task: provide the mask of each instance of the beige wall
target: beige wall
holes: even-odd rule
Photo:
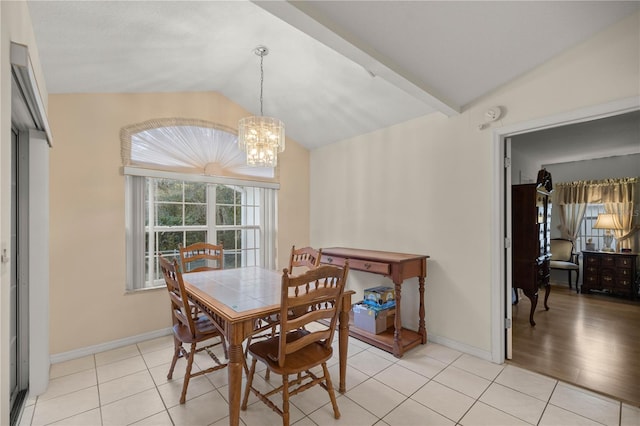
[[[235,128],[239,119],[250,114],[218,93],[158,93],[153,94],[121,94],[51,95],[49,99],[50,123],[57,143],[51,155],[51,229],[50,330],[52,355],[154,331],[170,326],[167,294],[164,289],[125,294],[125,262],[124,179],[121,168],[119,131],[122,127],[155,118],[177,117],[207,120]],[[291,140],[287,140],[287,148],[280,159],[281,188],[279,192],[279,231],[278,235],[279,265],[285,265],[291,244],[308,244],[309,197],[308,151]]]
[[[492,347],[491,312],[499,308],[500,301],[491,301],[492,267],[499,261],[492,256],[493,220],[500,196],[494,189],[494,177],[502,166],[494,160],[496,147],[491,129],[479,130],[485,109],[497,105],[506,106],[506,116],[494,125],[494,129],[629,97],[640,95],[640,13],[631,17],[469,106],[458,116],[450,118],[435,114],[347,140],[313,151],[311,157],[311,244],[320,247],[339,245],[424,254],[429,255],[426,300],[427,327],[429,336],[487,357]],[[403,289],[403,321],[411,328],[417,328],[416,282],[412,279]],[[352,273],[349,286],[358,291],[384,280],[370,274]]]
[[[11,81],[10,54],[10,42],[17,42],[28,46],[33,67],[39,84],[41,95],[46,102],[47,96],[27,5],[25,1],[0,1],[0,8],[0,245],[8,250],[10,246],[11,212]],[[0,267],[0,424],[9,424],[9,346],[10,334],[9,330],[10,300],[9,288],[10,284],[10,272],[9,265],[2,263]]]

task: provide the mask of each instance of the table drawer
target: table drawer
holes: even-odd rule
[[[359,270],[374,273],[388,275],[390,272],[390,265],[386,263],[375,262],[366,260],[362,260],[350,259],[349,262],[350,269]]]
[[[390,265],[387,263],[376,262],[367,260],[357,259],[349,259],[349,268],[352,270],[357,270],[379,274],[388,275],[390,274]],[[322,255],[322,263],[325,263],[343,267],[346,259],[347,258],[326,255],[328,256]]]
[[[337,256],[330,256],[322,254],[321,263],[336,266],[343,267],[345,262],[346,258]]]

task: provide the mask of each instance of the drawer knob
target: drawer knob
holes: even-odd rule
[[[333,263],[333,258],[331,257],[327,257],[327,262],[329,263]]]
[[[370,269],[372,265],[369,263],[364,263],[364,265],[363,265],[365,269],[369,270]]]

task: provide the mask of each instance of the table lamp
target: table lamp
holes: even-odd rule
[[[618,229],[622,229],[618,222],[617,217],[613,214],[599,214],[597,218],[596,222],[593,227],[595,229],[604,229],[605,231],[603,238],[604,246],[600,251],[607,252],[612,252],[614,251],[611,247],[612,242],[614,237],[611,231]]]

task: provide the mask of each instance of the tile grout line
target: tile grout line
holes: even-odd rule
[[[144,356],[140,347],[136,343],[136,347],[138,352],[142,359],[144,364],[145,364],[146,370],[150,377],[154,385],[154,388],[160,399],[164,408],[164,411],[168,417],[171,422],[171,424],[175,426],[175,423],[169,412],[169,410],[161,394],[157,384],[152,374],[151,373],[150,368]],[[160,412],[151,415],[143,419],[138,420],[138,422],[149,418],[160,413]]]
[[[102,406],[102,402],[100,396],[100,384],[98,374],[97,362],[95,354],[92,355],[92,356],[94,364],[94,368],[96,379],[96,388],[98,399],[98,407],[100,419],[100,424],[103,425],[104,423],[103,413]]]

